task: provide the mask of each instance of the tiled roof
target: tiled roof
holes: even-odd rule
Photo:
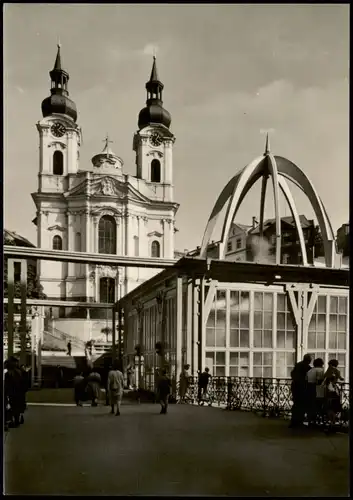
[[[302,228],[306,228],[311,226],[312,222],[307,219],[305,215],[299,215],[299,217],[301,224]],[[293,227],[295,227],[295,224],[294,219],[291,215],[287,217],[283,217],[282,216],[281,221]],[[275,218],[271,218],[264,221],[264,230],[266,230],[270,226],[275,224]],[[259,225],[257,227],[249,231],[252,235],[253,234],[259,233],[260,229]]]
[[[30,242],[30,241],[13,231],[10,231],[6,229],[4,229],[4,239],[6,238],[16,243],[16,246],[20,246],[31,247],[35,248],[35,245]]]

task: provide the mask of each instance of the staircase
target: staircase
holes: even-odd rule
[[[72,350],[78,350],[82,352],[84,355],[85,347],[85,342],[60,330],[56,328],[51,328],[48,330],[44,330],[44,335],[58,340],[62,342],[65,349],[66,351],[67,347],[67,343],[70,341],[71,342]]]

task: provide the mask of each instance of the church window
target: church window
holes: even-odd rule
[[[98,246],[99,248],[98,252],[105,254],[116,254],[116,223],[114,217],[107,215],[103,215],[99,221],[98,236],[99,244]]]
[[[151,163],[151,182],[161,183],[161,168],[160,161],[156,159],[153,159]]]
[[[53,250],[62,250],[62,238],[60,236],[56,235],[53,239]]]
[[[75,250],[79,252],[81,251],[81,233],[77,232],[79,233],[76,233],[76,239],[75,246]]]
[[[160,243],[157,241],[153,241],[151,247],[151,257],[159,258],[160,256]]]
[[[53,174],[56,175],[63,175],[63,155],[61,151],[55,151],[53,155]]]
[[[103,303],[111,303],[115,302],[115,279],[106,277],[104,277],[100,279],[100,302]]]

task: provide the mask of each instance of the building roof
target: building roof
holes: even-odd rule
[[[219,282],[236,283],[259,283],[272,284],[295,283],[311,283],[324,286],[349,287],[349,273],[348,269],[323,268],[313,266],[274,264],[269,264],[211,259],[204,259],[188,257],[183,257],[174,266],[164,270],[139,286],[120,299],[119,305],[124,307],[125,303],[138,301],[141,297],[155,289],[159,285],[174,278],[185,276],[195,278],[201,278],[218,280]]]
[[[12,242],[17,246],[30,247],[35,248],[35,245],[33,244],[28,240],[20,235],[19,235],[14,231],[10,231],[6,229],[4,229],[4,233],[3,234],[4,240],[6,239],[11,241]]]
[[[299,217],[301,224],[302,228],[307,228],[312,226],[313,225],[313,221],[308,220],[305,215],[299,215]],[[293,227],[295,227],[295,222],[293,217],[291,216],[287,216],[289,217],[283,217],[281,218],[281,222],[283,222]],[[266,219],[264,222],[264,231],[270,227],[271,226],[275,224],[275,218],[269,218],[271,219]],[[250,230],[249,233],[254,234],[256,234],[260,232],[260,225],[255,228]]]
[[[252,225],[247,225],[238,223],[234,223],[233,222],[232,227],[236,226],[245,231],[247,231],[252,228]]]

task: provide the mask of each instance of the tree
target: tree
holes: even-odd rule
[[[108,344],[108,338],[111,333],[112,333],[112,329],[109,327],[105,327],[101,329],[101,333],[105,335],[106,337],[106,341]]]

